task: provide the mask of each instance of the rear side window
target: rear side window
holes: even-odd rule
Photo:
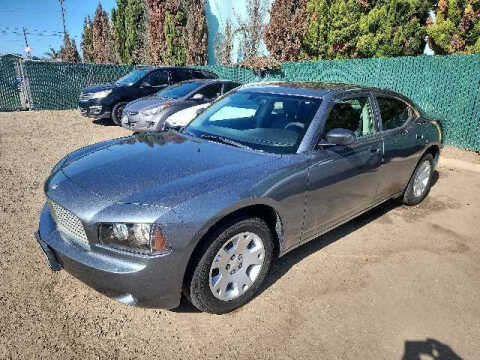
[[[213,84],[206,86],[198,91],[198,93],[203,94],[206,99],[214,99],[221,95],[221,90],[222,84],[220,83],[216,83],[218,84]]]
[[[165,85],[168,84],[168,72],[166,71],[156,71],[151,73],[147,76],[147,80],[150,85],[153,86]]]
[[[383,130],[389,130],[394,129],[400,127],[408,120],[412,113],[412,111],[409,106],[405,103],[399,100],[393,98],[381,97],[377,97],[377,101],[379,106],[380,111],[382,120]]]
[[[241,85],[237,83],[231,83],[229,82],[224,84],[224,88],[223,93],[225,93]]]
[[[208,73],[196,70],[193,70],[192,73],[193,78],[198,79],[205,79],[216,78]]]
[[[179,82],[192,79],[192,76],[191,71],[187,70],[176,70],[172,72],[172,76],[174,80],[174,82]],[[194,76],[193,78],[198,78]]]

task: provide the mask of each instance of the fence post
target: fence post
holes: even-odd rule
[[[24,65],[24,59],[19,59],[14,62],[14,64],[16,75],[20,80],[18,86],[18,90],[20,101],[20,106],[21,110],[31,110],[33,101],[32,100],[32,96],[28,76],[25,70]]]

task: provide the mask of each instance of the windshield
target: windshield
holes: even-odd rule
[[[123,85],[131,85],[133,84],[145,76],[149,71],[150,70],[146,70],[136,69],[138,70],[134,70],[122,77],[118,80],[117,79],[116,84]]]
[[[228,96],[210,106],[186,127],[185,131],[199,137],[210,138],[214,136],[232,140],[257,150],[275,153],[295,153],[303,138],[321,103],[321,99],[298,96],[268,94],[251,91],[239,91]]]
[[[186,83],[181,83],[174,85],[168,87],[156,93],[156,96],[159,97],[177,99],[186,95],[203,85],[204,85],[204,82],[190,82]]]

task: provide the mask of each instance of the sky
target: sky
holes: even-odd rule
[[[23,55],[25,46],[22,29],[22,25],[26,27],[29,46],[33,48],[32,55],[34,56],[43,57],[45,52],[51,47],[58,50],[62,44],[63,36],[54,35],[63,31],[61,17],[60,5],[58,0],[0,0],[0,53],[19,53]],[[64,3],[67,30],[75,40],[80,52],[80,46],[84,20],[87,15],[93,16],[99,0],[65,0]],[[100,0],[101,4],[108,13],[111,14],[111,10],[116,4],[116,0]]]

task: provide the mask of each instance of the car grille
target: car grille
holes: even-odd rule
[[[83,226],[79,218],[66,209],[52,201],[49,201],[50,209],[52,215],[55,220],[58,230],[66,234],[72,241],[81,246],[85,248],[89,248],[89,243]]]

